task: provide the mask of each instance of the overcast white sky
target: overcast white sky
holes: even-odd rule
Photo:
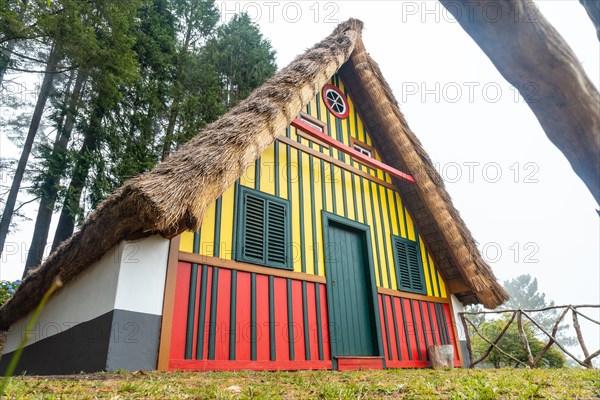
[[[337,23],[354,16],[365,23],[363,38],[367,49],[378,63],[391,86],[411,127],[437,164],[455,204],[498,278],[502,281],[526,272],[539,279],[540,289],[558,304],[600,304],[599,220],[594,199],[572,170],[565,158],[549,141],[526,103],[502,77],[484,54],[437,1],[302,1],[290,2],[268,1],[217,2],[225,19],[240,11],[248,11],[277,51],[278,67],[285,66],[297,55],[330,33]],[[539,9],[564,37],[578,56],[592,80],[599,86],[600,74],[600,46],[591,22],[579,2],[575,1],[536,1]],[[26,223],[8,240],[21,248],[17,254],[3,255],[0,267],[0,279],[20,279],[26,253],[23,244],[29,242],[33,223]],[[10,144],[2,137],[2,156],[10,152]],[[28,213],[35,217],[35,207],[29,207]]]

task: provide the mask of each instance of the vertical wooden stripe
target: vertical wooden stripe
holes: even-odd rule
[[[216,205],[216,201],[211,204],[205,215],[202,223],[202,227],[200,233],[200,254],[208,256],[214,256],[214,243],[215,221]]]
[[[214,245],[213,249],[214,253],[213,254],[215,257],[219,257],[220,253],[221,235],[221,223],[222,203],[222,199],[220,196],[216,201],[215,223],[214,226]]]
[[[313,165],[314,169],[316,186],[313,187],[314,192],[315,208],[313,208],[313,215],[315,219],[313,226],[315,233],[314,239],[315,243],[314,251],[316,254],[317,261],[315,265],[316,272],[315,273],[321,276],[325,276],[324,263],[322,216],[322,210],[326,209],[324,202],[325,200],[325,188],[323,172],[323,165],[322,160],[317,160]]]
[[[362,188],[361,192],[363,208],[364,219],[364,223],[370,226],[370,229],[369,229],[371,237],[371,244],[376,242],[376,230],[373,221],[371,211],[371,204],[369,201],[369,195],[367,194],[369,191],[369,181],[361,176],[360,179],[360,187]],[[373,263],[377,270],[376,277],[376,283],[378,286],[382,286],[382,282],[381,267],[379,260],[379,255],[377,250],[377,246],[375,243],[375,247],[373,249]]]
[[[257,360],[257,321],[256,282],[256,273],[251,273],[251,327],[251,360]]]
[[[390,288],[396,290],[397,288],[397,278],[395,269],[394,254],[393,241],[391,236],[393,233],[392,214],[392,207],[389,201],[388,191],[389,189],[383,186],[380,186],[380,198],[384,213],[387,218],[384,219],[384,232],[386,240],[386,251],[388,255],[388,273]]]
[[[278,143],[274,142],[266,148],[263,152],[260,158],[260,190],[265,193],[272,195],[276,195],[275,180],[275,174],[276,170],[275,165],[276,160],[275,155],[277,144]]]
[[[392,288],[391,271],[389,256],[392,250],[391,247],[391,243],[388,242],[388,238],[389,230],[386,226],[386,220],[384,217],[384,212],[386,205],[381,201],[383,200],[381,194],[383,187],[377,184],[374,184],[377,195],[377,202],[379,209],[379,215],[381,223],[381,231],[383,238],[383,247],[385,258],[385,264],[387,279],[387,288]]]
[[[229,308],[231,284],[231,276],[232,270],[223,268],[218,271],[219,273],[217,307],[216,330],[215,359],[220,360],[228,360],[229,356],[229,335],[231,331],[229,326],[230,318],[230,308]]]
[[[353,199],[354,214],[354,218],[355,220],[360,222],[359,213],[359,207],[357,201],[358,195],[357,197],[356,191],[357,193],[356,182],[356,174],[352,173],[350,175],[351,183],[351,187]]]
[[[427,261],[431,263],[432,266],[433,264],[433,276],[435,276],[435,280],[440,297],[446,297],[446,288],[444,284],[444,282],[440,277],[440,275],[435,264],[431,258],[431,255],[427,254]]]
[[[292,286],[292,282],[290,278],[286,279],[287,287],[287,302],[288,324],[288,335],[289,350],[290,360],[293,361],[295,360],[294,332],[293,315],[293,309]]]
[[[237,271],[232,269],[231,276],[230,303],[230,331],[229,354],[229,360],[236,360],[236,344],[237,340],[236,323],[237,297]]]
[[[317,215],[320,210],[315,209],[316,203],[316,197],[314,184],[315,180],[315,170],[314,159],[311,154],[309,157],[309,175],[310,187],[311,213],[312,237],[313,268],[313,274],[318,275],[319,273],[319,258],[318,256],[319,252],[318,248],[319,244],[317,240],[317,228],[316,223]]]
[[[305,179],[304,175],[303,162],[303,152],[300,150],[298,150],[298,193],[299,201],[297,206],[299,210],[299,222],[300,234],[299,239],[301,259],[301,271],[305,274],[307,270],[306,255],[306,246],[307,242],[305,232],[305,222],[304,216],[305,212],[304,191],[304,183],[303,183]]]
[[[279,154],[278,158],[279,162],[278,176],[279,186],[279,196],[285,199],[289,199],[289,195],[287,182],[288,180],[287,173],[289,169],[287,153],[288,145],[279,141]]]
[[[274,287],[274,277],[269,275],[269,332],[270,354],[270,361],[276,361],[276,344],[275,323],[276,325],[275,316],[275,310]]]
[[[448,322],[446,318],[446,313],[445,309],[446,305],[440,304],[440,311],[442,318],[445,335],[446,339],[446,343],[444,344],[451,344],[450,335],[448,327]]]
[[[434,345],[437,345],[436,331],[435,326],[433,322],[431,312],[431,307],[430,309],[431,304],[430,302],[426,302],[425,304],[427,311],[428,316],[429,324]]]
[[[307,293],[307,282],[303,280],[302,285],[302,290],[303,312],[304,333],[305,355],[305,360],[311,360],[311,353],[310,338],[309,313]]]
[[[389,188],[385,188],[385,201],[388,206],[388,211],[390,226],[391,231],[393,235],[400,236],[400,232],[398,228],[398,219],[396,207],[396,203],[389,198],[394,198],[394,192]],[[392,194],[390,197],[390,191]]]
[[[200,234],[199,230],[193,233],[193,253],[198,254],[199,254],[200,250]]]
[[[418,324],[415,318],[415,316],[413,304],[413,300],[409,300],[410,310],[411,315],[414,334],[415,336],[416,344],[418,355],[419,360],[422,360],[421,348],[419,336]]]
[[[218,287],[218,283],[219,267],[213,267],[212,281],[211,296],[211,305],[209,325],[209,335],[208,358],[210,360],[215,360],[216,327],[217,311]]]
[[[317,324],[316,328],[317,334],[318,350],[319,360],[324,360],[323,339],[323,334],[322,329],[323,325],[321,313],[321,302],[320,304],[321,291],[320,284],[316,282],[315,287],[315,292],[316,314]]]
[[[222,196],[222,201],[220,209],[221,209],[219,217],[221,221],[220,226],[221,226],[220,233],[220,241],[221,245],[219,247],[220,253],[219,257],[223,259],[230,260],[233,258],[233,245],[235,217],[233,217],[235,208],[235,201],[236,187],[239,186],[235,184],[228,188]],[[225,217],[223,217],[223,209],[225,213]]]
[[[275,140],[274,145],[274,172],[275,196],[280,197],[281,197],[280,182],[280,154],[279,156],[280,148],[280,142],[279,140]]]
[[[392,351],[389,334],[389,322],[387,316],[388,316],[387,312],[386,295],[381,295],[381,299],[383,315],[383,330],[384,335],[387,345],[388,359],[392,361]]]
[[[402,360],[401,347],[400,342],[400,338],[398,332],[398,325],[397,327],[398,321],[397,314],[395,304],[395,299],[394,297],[390,297],[391,303],[391,307],[393,322],[394,335],[397,349],[398,359],[398,360]]]
[[[301,219],[300,220],[302,205],[299,200],[298,188],[300,184],[300,180],[301,174],[298,167],[298,151],[289,149],[292,146],[288,146],[289,161],[290,171],[288,174],[288,187],[290,206],[292,217],[292,227],[291,231],[292,239],[290,246],[292,257],[293,268],[295,272],[301,272],[305,261],[302,256],[302,248],[304,241],[301,229],[303,229]]]
[[[401,298],[400,301],[402,319],[404,330],[407,347],[409,360],[412,360],[412,352],[411,345],[410,336],[408,331],[407,320],[404,304],[404,299]]]
[[[206,265],[202,265],[201,283],[200,292],[199,319],[198,317],[198,330],[196,348],[196,359],[202,360],[204,357],[204,340],[205,336],[206,314],[207,292],[208,268]]]
[[[333,209],[333,213],[337,215],[338,199],[338,194],[336,191],[336,187],[337,179],[335,175],[336,175],[336,170],[333,164],[329,162],[330,170],[331,194],[332,203]]]
[[[417,301],[420,315],[421,325],[421,326],[423,333],[425,344],[425,348],[426,350],[429,346],[429,342],[427,334],[428,332],[426,324],[426,320],[424,315],[423,312],[422,303],[419,299],[419,301]]]
[[[250,163],[250,164],[244,172],[240,177],[240,184],[247,187],[251,188],[255,188],[256,175],[255,172],[256,167],[256,163]]]
[[[381,287],[385,287],[385,279],[383,274],[383,270],[382,263],[383,263],[382,250],[380,246],[379,238],[380,232],[378,228],[374,199],[373,190],[373,186],[376,186],[372,182],[367,180],[367,184],[369,191],[369,200],[371,208],[370,213],[372,217],[371,222],[373,227],[373,231],[375,239],[375,247],[373,253],[377,253],[377,261],[379,277],[379,284]]]
[[[346,190],[346,180],[345,178],[346,172],[344,169],[340,169],[341,175],[341,191],[343,207],[343,215],[344,217],[348,217],[348,202]],[[344,154],[343,152],[340,153]]]
[[[434,285],[434,280],[429,261],[427,250],[421,238],[419,236],[419,242],[420,246],[422,263],[424,271],[427,293],[431,296],[437,296]]]
[[[263,157],[259,157],[255,162],[255,171],[254,182],[254,186],[256,190],[261,190],[261,158]]]
[[[196,301],[197,281],[197,276],[198,264],[192,264],[191,272],[190,285],[188,300],[188,307],[186,337],[185,355],[185,359],[192,359],[193,345],[194,323]]]

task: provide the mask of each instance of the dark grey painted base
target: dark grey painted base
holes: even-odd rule
[[[92,320],[82,323],[62,332],[28,346],[24,350],[14,374],[46,375],[51,374],[72,374],[82,372],[113,371],[119,369],[132,371],[139,370],[153,370],[157,368],[157,364],[161,316],[121,310],[114,310]],[[4,373],[14,352],[2,356],[0,363],[0,375]]]
[[[467,341],[465,340],[460,340],[460,345],[463,358],[463,367],[468,367],[471,363],[471,362],[467,346]]]

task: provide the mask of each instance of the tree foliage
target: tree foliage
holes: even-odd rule
[[[275,53],[256,25],[244,14],[236,16],[227,23],[219,23],[220,16],[214,0],[134,0],[125,2],[118,0],[89,1],[69,0],[0,0],[0,69],[12,83],[24,79],[20,73],[38,74],[48,82],[45,94],[38,95],[38,125],[30,122],[34,106],[20,102],[6,103],[0,127],[18,142],[34,142],[30,153],[22,153],[19,165],[24,184],[13,185],[10,210],[4,197],[0,203],[11,220],[22,203],[40,201],[27,264],[28,269],[40,263],[48,240],[55,247],[72,232],[88,213],[126,180],[150,169],[259,86],[275,72]],[[49,229],[56,212],[60,212],[54,238]],[[6,168],[12,168],[11,160],[1,160]],[[18,191],[20,203],[13,201]]]
[[[511,325],[498,343],[498,347],[523,363],[527,364],[528,360],[525,348],[521,341],[518,331],[517,325],[514,320]],[[564,366],[566,361],[564,354],[555,347],[551,347],[540,360],[536,366],[540,367],[559,368]],[[495,320],[483,322],[479,327],[480,333],[491,341],[495,340],[500,334],[502,330],[508,322],[508,318],[504,318]],[[493,349],[486,360],[490,365],[496,368],[507,367],[518,367],[522,365],[513,360],[496,349]],[[523,329],[527,338],[532,354],[534,358],[544,347],[546,343],[538,338],[531,323],[523,322]],[[482,354],[489,348],[489,343],[485,342],[482,338],[476,335],[473,339],[473,350],[477,359]]]
[[[4,304],[12,295],[18,287],[20,285],[21,281],[20,280],[12,281],[13,282],[9,281],[0,280],[0,306]]]

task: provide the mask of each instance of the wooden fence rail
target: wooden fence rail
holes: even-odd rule
[[[459,313],[467,342],[467,349],[471,360],[469,369],[486,360],[494,349],[523,367],[535,368],[549,349],[555,345],[580,365],[587,368],[593,368],[592,360],[600,355],[600,349],[590,354],[583,337],[578,317],[580,316],[598,325],[600,322],[582,313],[579,309],[588,308],[600,308],[600,305],[567,305],[547,307],[542,309],[488,311],[476,312],[465,312]],[[476,325],[467,316],[478,316],[487,314],[511,314],[506,324],[497,337],[493,340],[484,336]],[[560,324],[571,310],[573,326],[580,346],[584,355],[584,360],[580,359],[567,350],[564,345],[560,343],[556,336]],[[516,318],[519,337],[527,357],[527,362],[517,359],[497,345],[513,323]],[[548,341],[534,358],[524,327],[523,316],[548,337]],[[554,323],[550,332],[532,318],[531,313],[562,309],[563,310]],[[490,345],[477,360],[472,359],[474,355],[469,330],[469,326],[473,328],[474,334]]]

